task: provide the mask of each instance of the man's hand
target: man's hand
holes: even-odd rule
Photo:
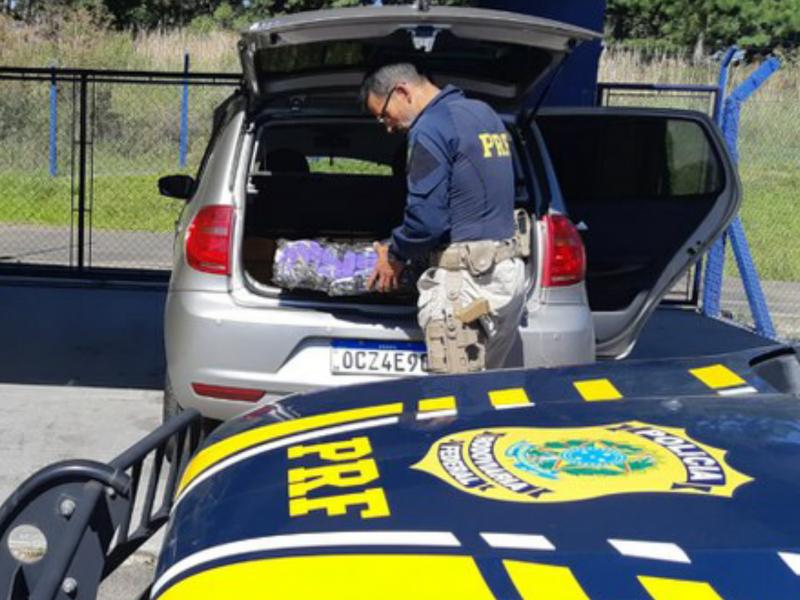
[[[378,291],[384,293],[397,289],[399,285],[399,278],[404,268],[404,264],[389,257],[387,245],[381,244],[375,241],[374,248],[378,257],[374,270],[367,283],[367,287],[371,290],[374,288]]]

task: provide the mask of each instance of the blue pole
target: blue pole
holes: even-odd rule
[[[706,316],[719,317],[721,312],[721,296],[727,231],[720,238],[713,243],[707,254],[705,269],[705,279],[703,287],[703,300],[702,304],[703,312]],[[737,49],[734,45],[727,49],[722,58],[718,81],[717,91],[713,113],[713,118],[719,127],[723,128],[723,105],[727,88],[730,64],[737,53]]]
[[[758,334],[775,339],[776,334],[740,218],[737,215],[722,240],[717,240],[710,250],[706,273],[706,286],[704,292],[704,313],[711,316],[718,316],[720,312],[720,299],[723,275],[724,251],[724,239],[729,236]],[[774,57],[767,60],[725,99],[720,117],[724,137],[732,158],[737,164],[739,159],[738,139],[741,105],[776,71],[780,68],[780,61]]]
[[[722,126],[722,106],[727,89],[729,71],[730,65],[738,51],[737,46],[731,46],[726,51],[721,60],[721,65],[718,80],[718,87],[714,109],[713,116],[718,125]]]
[[[180,123],[179,146],[179,165],[181,169],[186,167],[188,144],[188,121],[189,97],[188,76],[184,80],[183,87],[180,110]],[[184,74],[188,75],[190,58],[187,51],[184,56]]]
[[[51,69],[51,76],[49,112],[49,174],[53,177],[57,175],[57,88],[55,70],[54,65]]]

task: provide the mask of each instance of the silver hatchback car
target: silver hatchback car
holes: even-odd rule
[[[356,98],[365,72],[386,61],[413,61],[439,85],[451,83],[492,104],[504,118],[513,143],[516,179],[516,207],[530,216],[527,305],[507,367],[549,367],[624,356],[631,349],[645,320],[670,288],[732,219],[739,204],[739,183],[718,133],[708,118],[694,112],[587,108],[532,111],[525,108],[543,92],[566,56],[578,44],[600,34],[557,22],[498,11],[441,7],[390,6],[308,12],[256,24],[243,34],[240,45],[244,87],[216,108],[212,136],[196,178],[172,175],[159,181],[162,194],[188,200],[179,225],[165,317],[168,374],[165,389],[165,416],[192,406],[210,420],[225,420],[259,403],[322,387],[354,384],[379,378],[424,375],[424,337],[415,320],[415,295],[331,297],[316,292],[279,289],[271,279],[276,249],[283,240],[318,239],[353,242],[382,239],[402,220],[405,198],[405,139],[391,135],[361,111]]]

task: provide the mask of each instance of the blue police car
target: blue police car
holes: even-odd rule
[[[765,354],[754,351],[700,359],[660,361],[551,370],[524,370],[369,385],[290,398],[227,424],[212,435],[183,472],[152,591],[153,598],[466,598],[655,599],[800,598],[800,528],[790,516],[800,499],[797,475],[800,456],[800,406],[797,401],[800,364],[792,349]]]
[[[394,598],[521,599],[786,599],[800,597],[800,526],[793,516],[800,499],[800,360],[794,348],[777,346],[714,356],[408,379],[298,395],[258,408],[223,425],[197,448],[200,414],[189,410],[107,465],[75,460],[37,472],[0,509],[0,583],[8,598],[94,598],[98,583],[163,523],[168,527],[148,597],[166,600],[218,598],[357,599]],[[48,548],[21,554],[20,528],[38,530]],[[180,450],[165,460],[172,439]]]

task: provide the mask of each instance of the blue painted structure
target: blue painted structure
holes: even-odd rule
[[[566,61],[544,102],[543,106],[591,106],[595,104],[598,66],[602,48],[600,40],[594,42],[581,44]],[[538,0],[534,3],[530,0],[478,0],[477,5],[483,8],[513,11],[564,22],[600,32],[602,32],[606,4],[605,0]]]
[[[186,165],[188,146],[188,123],[189,101],[189,96],[188,77],[183,83],[180,110],[179,154],[179,166],[184,169]],[[190,57],[187,51],[184,56],[184,74],[188,74],[189,71]]]
[[[741,219],[737,216],[724,236],[714,244],[709,252],[706,268],[703,308],[704,314],[715,317],[720,316],[720,301],[723,277],[725,243],[728,238],[731,242],[758,334],[775,339],[776,335],[757,272],[749,248]],[[739,159],[738,146],[739,121],[742,104],[766,82],[772,74],[780,68],[780,61],[773,57],[764,62],[756,71],[727,97],[722,104],[722,109],[717,116],[732,158],[736,163]],[[724,55],[720,77],[720,85],[723,92],[727,81],[727,72],[731,61],[735,55],[736,49],[732,48]]]
[[[57,123],[58,119],[57,114],[57,85],[56,80],[55,67],[52,67],[50,88],[49,105],[49,172],[50,176],[57,176]]]

